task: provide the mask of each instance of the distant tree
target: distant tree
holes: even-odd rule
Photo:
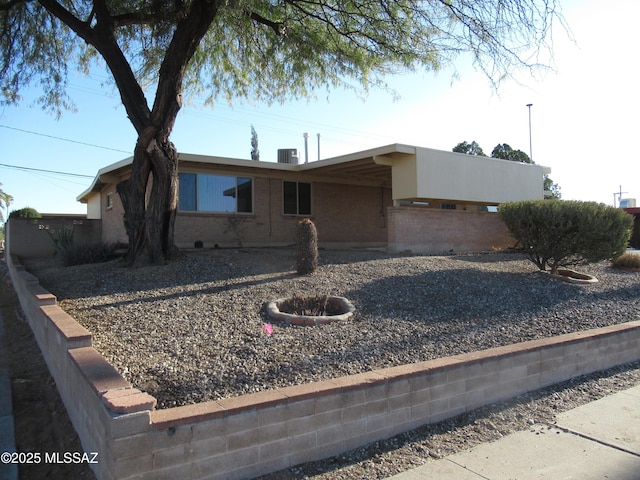
[[[260,154],[258,146],[258,137],[257,133],[255,129],[252,124],[251,129],[251,159],[255,161],[259,161],[260,159]]]
[[[36,210],[30,207],[25,207],[25,208],[14,210],[10,213],[9,218],[25,218],[30,219],[41,218],[41,214]]]
[[[491,157],[501,159],[520,162],[523,163],[533,163],[529,156],[524,152],[520,150],[515,150],[508,144],[505,143],[496,145],[491,153]]]
[[[74,67],[87,74],[94,65],[105,66],[110,73],[128,117],[137,135],[130,176],[116,186],[124,209],[124,225],[129,240],[128,263],[163,263],[175,254],[174,232],[178,201],[178,152],[169,137],[187,94],[202,95],[208,104],[220,99],[247,98],[260,102],[310,97],[321,88],[387,87],[386,75],[419,69],[434,70],[451,65],[460,54],[469,53],[473,62],[495,84],[519,68],[534,70],[543,67],[537,60],[541,51],[549,51],[554,22],[564,24],[559,0],[368,1],[250,0],[135,0],[0,0],[0,82],[2,89],[0,105],[20,103],[20,92],[33,84],[42,88],[41,105],[58,114],[74,106],[67,94],[68,76]]]
[[[465,140],[454,147],[452,151],[457,153],[461,153],[471,155],[482,156],[486,156],[482,149],[476,141],[472,141],[471,143],[467,143]]]
[[[559,185],[553,182],[553,181],[548,175],[544,175],[544,184],[545,198],[552,199],[561,199],[561,189]]]
[[[5,192],[1,187],[0,189],[0,221],[4,221],[4,213],[1,209],[7,210],[13,200],[13,197]],[[0,186],[2,185],[1,183]]]

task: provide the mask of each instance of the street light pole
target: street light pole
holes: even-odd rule
[[[533,164],[532,148],[532,144],[531,125],[531,108],[533,104],[530,103],[526,105],[528,107],[529,125],[529,130],[530,150],[530,159]]]

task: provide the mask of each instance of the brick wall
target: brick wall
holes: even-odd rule
[[[17,257],[7,256],[6,260],[12,282],[20,302],[21,307],[32,330],[70,418],[78,434],[84,451],[98,453],[98,464],[92,465],[98,479],[115,479],[114,472],[113,444],[114,438],[148,429],[150,422],[150,403],[156,402],[153,398],[134,389],[92,346],[92,337],[90,332],[80,325],[57,305],[56,297],[40,286],[37,278],[24,270]],[[148,403],[139,402],[138,407],[128,408],[128,413],[119,415],[107,409],[102,398],[109,392],[128,392],[142,397]],[[126,401],[122,400],[113,403],[113,410],[121,410]]]
[[[447,252],[474,252],[508,248],[514,245],[515,241],[499,217],[497,213],[483,212],[471,210],[444,210],[414,206],[397,206],[388,208],[389,228],[389,240],[388,247],[391,252],[408,251],[415,253],[440,254]]]
[[[55,297],[41,287],[36,278],[22,269],[16,259],[9,257],[8,266],[18,297],[86,452],[98,452],[99,463],[92,466],[99,480],[232,479],[249,478],[330,456],[492,403],[584,374],[640,359],[640,320],[622,324],[429,361],[377,370],[356,375],[261,392],[244,396],[162,410],[152,410],[155,399],[131,387],[91,345],[91,334],[55,305]]]
[[[321,183],[313,183],[314,192],[313,219],[316,224],[320,243],[354,243],[363,245],[370,244],[386,244],[388,231],[387,218],[387,208],[392,205],[391,188]]]
[[[53,256],[57,250],[49,233],[66,228],[73,228],[73,241],[75,245],[99,242],[101,237],[101,224],[99,220],[94,220],[72,216],[57,216],[34,219],[10,218],[6,225],[7,250],[10,254],[25,257],[42,257]]]
[[[254,214],[216,214],[179,212],[176,218],[175,241],[180,248],[193,247],[196,241],[201,240],[205,247],[222,246],[238,246],[240,240],[244,246],[276,245],[292,244],[296,242],[296,226],[302,216],[283,215],[282,178],[254,177]],[[386,209],[391,203],[391,190],[378,187],[357,186],[314,182],[312,186],[312,218],[317,228],[320,245],[378,245],[385,244],[387,240]]]

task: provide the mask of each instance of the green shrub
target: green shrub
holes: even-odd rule
[[[9,214],[9,218],[26,218],[30,219],[41,218],[41,214],[34,209],[29,207],[25,207],[25,208],[14,210]]]
[[[310,219],[304,219],[298,223],[296,232],[297,242],[297,274],[308,274],[312,273],[317,269],[318,259],[317,232],[315,225]]]
[[[49,235],[57,253],[62,253],[66,251],[72,245],[73,241],[73,237],[74,229],[72,225],[65,225],[58,229],[51,229],[45,230]]]
[[[613,260],[612,265],[617,268],[640,269],[640,255],[631,253],[625,253],[618,257]]]
[[[624,253],[627,247],[633,224],[633,217],[622,210],[594,202],[550,200],[512,202],[500,205],[499,214],[512,235],[522,246],[531,261],[542,270],[550,269],[553,274],[560,267],[597,262],[618,257]]]

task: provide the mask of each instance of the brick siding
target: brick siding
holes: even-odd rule
[[[21,304],[85,451],[98,453],[98,464],[92,466],[99,480],[226,479],[249,478],[330,456],[492,403],[584,374],[640,359],[640,321],[637,321],[412,364],[386,368],[355,375],[163,410],[149,410],[154,403],[150,397],[134,388],[92,347],[90,334],[56,305],[55,297],[41,287],[36,278],[21,267],[17,258],[8,255],[6,263]]]
[[[282,178],[254,177],[254,212],[250,214],[220,214],[179,212],[176,218],[175,241],[179,247],[193,247],[196,241],[202,241],[205,247],[222,246],[238,246],[240,241],[244,246],[284,245],[296,243],[296,225],[304,216],[283,215]],[[313,182],[312,187],[312,214],[308,216],[316,223],[320,245],[385,245],[387,238],[386,209],[391,203],[391,189]]]
[[[453,252],[471,252],[501,250],[512,246],[516,243],[497,213],[483,212],[475,210],[444,210],[414,206],[396,206],[388,209],[389,228],[388,247],[391,252],[398,252],[407,250],[415,253],[438,254]]]

